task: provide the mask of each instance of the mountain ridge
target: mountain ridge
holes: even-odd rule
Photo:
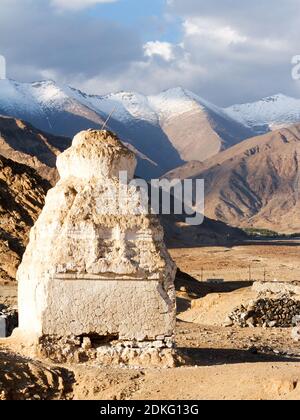
[[[21,120],[15,118],[4,116],[0,116],[0,154],[6,158],[14,161],[20,164],[24,164],[36,170],[38,174],[53,184],[58,178],[58,174],[56,168],[56,157],[66,148],[70,146],[71,140],[65,137],[51,135],[37,129],[30,124]]]
[[[0,81],[0,114],[10,116],[27,121],[39,129],[57,135],[72,137],[78,132],[89,128],[96,129],[101,128],[109,115],[114,111],[108,123],[108,128],[117,133],[125,142],[130,144],[156,165],[151,165],[149,161],[139,160],[138,175],[148,178],[157,177],[191,159],[204,160],[224,149],[254,134],[252,130],[228,116],[224,110],[212,104],[189,91],[182,88],[176,88],[168,90],[156,95],[147,96],[134,92],[122,92],[105,95],[91,95],[71,87],[57,84],[53,81],[45,81],[30,83],[21,83],[8,79]]]
[[[236,227],[269,229],[281,233],[300,233],[300,215],[298,210],[300,205],[300,124],[297,124],[246,140],[219,154],[203,163],[198,162],[190,163],[168,173],[166,177],[170,179],[199,178],[205,180],[205,216],[218,220]]]
[[[118,134],[123,141],[139,153],[137,175],[147,179],[160,177],[164,174],[190,161],[205,161],[248,138],[265,133],[279,126],[287,126],[300,121],[300,100],[280,94],[253,103],[237,105],[226,108],[219,107],[188,90],[181,87],[169,89],[155,95],[146,96],[140,93],[122,91],[105,95],[88,94],[78,89],[57,83],[52,80],[29,83],[22,83],[8,79],[0,80],[0,114],[27,121],[39,129],[53,134],[66,136],[71,138],[78,132],[89,128],[96,129],[102,128],[110,115],[107,127]]]
[[[300,99],[294,98],[281,93],[266,97],[254,102],[234,105],[225,109],[229,115],[255,130],[260,134],[263,134],[267,131],[271,131],[289,126],[300,121]]]

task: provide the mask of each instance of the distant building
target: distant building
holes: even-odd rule
[[[6,79],[6,60],[4,56],[0,55],[0,80],[2,79]]]

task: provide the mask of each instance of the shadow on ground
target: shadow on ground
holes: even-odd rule
[[[71,387],[74,380],[73,373],[63,368],[51,368],[38,361],[33,361],[12,353],[0,352],[0,400],[38,400],[65,399],[71,391]]]
[[[183,289],[193,298],[201,298],[211,293],[228,293],[244,288],[252,286],[254,282],[250,281],[228,281],[220,283],[216,283],[202,282],[197,280],[188,274],[182,272],[178,269],[175,281],[175,286],[177,291]]]
[[[300,363],[300,357],[287,357],[276,355],[259,353],[256,349],[245,350],[231,349],[200,349],[194,348],[182,347],[178,349],[179,355],[180,353],[190,366],[206,366],[225,365],[247,363],[280,362],[296,362]]]

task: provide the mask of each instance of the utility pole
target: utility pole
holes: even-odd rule
[[[101,131],[104,130],[110,119],[116,110],[117,108],[116,106],[111,112],[104,123],[101,129]]]
[[[0,55],[0,80],[2,80],[6,79],[6,60],[4,56]]]

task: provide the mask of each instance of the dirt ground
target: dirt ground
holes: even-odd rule
[[[256,243],[255,242],[244,245],[228,247],[209,247],[181,249],[175,249],[171,250],[171,254],[180,269],[198,280],[221,279],[228,281],[291,281],[300,280],[300,266],[299,262],[300,240],[290,241],[271,241],[264,243],[260,242]]]
[[[171,250],[171,254],[182,271],[189,274],[180,280],[183,285],[178,292],[178,318],[176,335],[178,351],[188,360],[187,364],[171,369],[145,369],[105,368],[90,364],[66,366],[56,366],[46,361],[31,360],[17,353],[13,340],[9,339],[0,341],[0,399],[153,399],[158,400],[175,399],[228,399],[232,400],[249,399],[257,400],[300,399],[300,344],[292,341],[290,329],[276,329],[223,327],[226,315],[236,306],[251,299],[253,294],[248,278],[242,276],[252,262],[260,260],[269,271],[274,270],[278,280],[298,280],[300,245],[281,245],[276,243],[265,245],[249,245],[230,248],[200,248]],[[16,285],[2,284],[0,288],[0,302],[12,305],[16,304]],[[224,279],[224,283],[201,283],[190,279]]]

